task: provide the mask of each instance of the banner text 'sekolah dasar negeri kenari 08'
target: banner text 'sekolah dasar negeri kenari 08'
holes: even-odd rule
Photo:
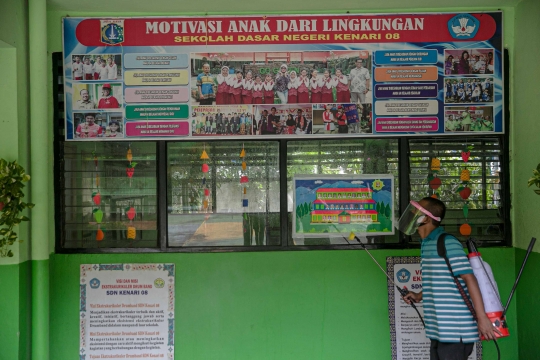
[[[144,139],[176,139],[233,137],[266,138],[277,135],[318,138],[336,136],[457,135],[461,133],[503,133],[503,89],[502,12],[458,13],[303,15],[124,18],[63,18],[66,139],[92,141]]]

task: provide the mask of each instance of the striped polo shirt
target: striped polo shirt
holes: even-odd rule
[[[437,252],[437,242],[439,235],[444,232],[444,227],[438,227],[429,234],[421,243],[421,261],[424,315],[426,327],[426,336],[430,339],[451,343],[458,342],[470,343],[479,341],[477,325],[456,286],[444,258],[440,257]],[[471,266],[461,244],[454,236],[447,234],[445,243],[447,254],[453,271],[456,276],[473,273]],[[468,296],[469,294],[465,283],[460,277],[459,279]]]

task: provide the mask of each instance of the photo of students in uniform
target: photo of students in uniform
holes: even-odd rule
[[[74,112],[73,116],[75,127],[75,131],[74,138],[79,139],[109,138],[116,139],[124,137],[123,130],[123,117],[122,113],[116,112],[117,113],[109,112]]]
[[[123,78],[122,69],[122,58],[121,54],[106,54],[92,55],[89,54],[85,55],[76,55],[72,56],[72,65],[71,63],[72,79],[75,81],[86,81],[109,80],[120,80]]]
[[[319,104],[313,105],[313,134],[332,134],[336,135],[353,134],[372,133],[371,116],[371,104],[358,104],[352,103],[334,104]]]
[[[444,51],[445,67],[445,75],[458,75],[481,74],[493,74],[494,66],[494,56],[493,58],[494,49],[453,49]]]
[[[295,104],[339,102],[346,103],[371,103],[371,52],[362,50],[351,51],[276,52],[268,53],[249,52],[241,53],[191,53],[191,102],[193,106],[203,105],[256,104]]]
[[[254,135],[306,135],[312,133],[312,104],[289,104],[279,105],[266,104],[254,106]]]
[[[445,107],[445,132],[494,132],[493,111],[493,107],[489,106],[482,106],[460,107],[454,106],[456,107]]]
[[[445,103],[484,103],[493,102],[493,91],[494,83],[492,77],[446,77],[444,83]]]
[[[245,105],[229,106],[199,106],[193,107],[193,111],[191,115],[191,131],[193,136],[238,136],[253,135],[253,106]]]
[[[111,109],[120,108],[123,102],[122,85],[121,83],[105,83],[103,84],[95,84],[94,89],[96,97],[98,104],[98,109]]]

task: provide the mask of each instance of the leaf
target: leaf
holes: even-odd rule
[[[131,162],[131,167],[134,168],[137,164],[137,162]]]
[[[538,189],[537,189],[533,191],[535,192],[535,193],[539,195],[540,195],[540,190]]]
[[[26,216],[22,216],[21,219],[23,221],[28,221],[31,220],[27,217]]]
[[[10,249],[7,254],[7,257],[13,257],[14,255],[12,251]]]

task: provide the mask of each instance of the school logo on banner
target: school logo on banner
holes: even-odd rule
[[[410,279],[411,273],[407,269],[403,268],[397,272],[397,280],[401,283],[405,283],[409,281]]]
[[[95,278],[94,277],[91,281],[90,279],[90,284],[89,282],[91,288],[94,289],[95,289],[99,288],[100,284],[100,283],[99,279]]]
[[[469,14],[458,14],[448,21],[448,29],[452,37],[456,39],[469,39],[474,37],[478,31],[480,24],[479,20],[473,16]]]
[[[122,43],[124,40],[124,20],[101,20],[101,42],[110,45],[114,45]]]

